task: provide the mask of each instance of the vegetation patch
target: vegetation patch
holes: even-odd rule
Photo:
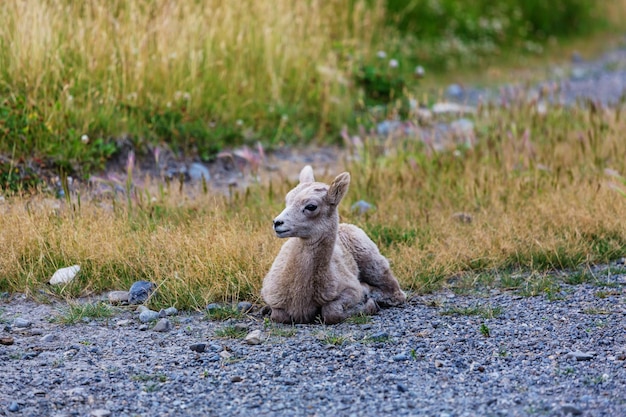
[[[499,306],[494,307],[489,305],[490,306],[482,306],[460,307],[456,307],[444,310],[440,312],[440,315],[450,315],[473,316],[479,316],[486,319],[490,319],[498,317],[502,314],[502,308]]]
[[[248,333],[246,329],[242,328],[232,325],[228,325],[222,327],[215,330],[215,336],[221,338],[241,339],[245,338]]]
[[[93,319],[107,319],[113,316],[114,312],[112,308],[106,304],[101,302],[95,303],[75,304],[71,303],[57,318],[58,321],[63,324],[70,325],[76,324],[86,319],[90,320]]]

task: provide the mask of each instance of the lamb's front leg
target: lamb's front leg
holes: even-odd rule
[[[325,324],[337,324],[349,317],[358,314],[375,314],[379,309],[375,301],[371,298],[367,297],[360,291],[354,288],[348,288],[341,292],[338,298],[323,306],[321,310],[321,317]]]
[[[293,319],[290,316],[284,309],[278,308],[271,308],[271,317],[270,315],[271,320],[278,323],[291,324],[293,323]]]

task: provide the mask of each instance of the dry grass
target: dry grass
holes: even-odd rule
[[[343,220],[361,225],[381,247],[405,288],[422,292],[438,287],[449,277],[468,271],[511,270],[545,271],[610,260],[626,254],[625,198],[614,190],[606,169],[626,173],[626,144],[621,137],[625,127],[622,111],[603,112],[590,107],[570,109],[550,108],[547,115],[538,114],[532,105],[514,105],[506,109],[484,109],[476,119],[479,141],[473,148],[460,147],[454,152],[435,153],[416,143],[368,146],[361,154],[361,161],[349,164],[353,180],[348,197],[341,207]],[[10,198],[0,203],[0,248],[0,290],[31,291],[42,286],[58,267],[81,264],[80,279],[63,293],[69,295],[129,287],[134,280],[147,279],[161,286],[155,304],[201,309],[208,301],[242,298],[257,300],[262,280],[282,242],[271,234],[271,219],[280,211],[290,183],[251,188],[245,195],[226,198],[200,192],[181,195],[176,187],[126,204],[124,199],[116,202],[82,202],[80,208],[40,197]],[[349,211],[350,205],[361,198],[375,204],[376,210],[363,216]],[[473,220],[466,224],[452,218],[455,212],[466,212]]]

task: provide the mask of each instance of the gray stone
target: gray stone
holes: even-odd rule
[[[393,356],[392,360],[396,362],[407,361],[410,359],[409,356],[404,353],[403,353]]]
[[[592,352],[582,352],[578,350],[574,351],[567,354],[567,356],[573,358],[577,361],[589,361],[593,359],[596,353]]]
[[[19,406],[17,402],[13,401],[9,404],[8,409],[8,411],[13,412],[18,412],[19,410]]]
[[[251,310],[253,306],[252,303],[244,301],[237,303],[237,310],[243,313],[247,313]]]
[[[574,80],[581,80],[585,78],[588,74],[587,70],[583,68],[579,67],[574,67],[571,71],[571,78]]]
[[[145,281],[136,281],[131,287],[129,291],[129,299],[128,301],[130,305],[143,304],[150,297],[156,288],[156,285],[153,283]]]
[[[108,299],[111,304],[116,305],[126,303],[129,301],[129,292],[127,291],[111,291],[108,295]]]
[[[388,332],[384,331],[380,331],[371,335],[370,338],[377,341],[383,341],[389,338],[389,336]]]
[[[452,84],[447,87],[446,91],[446,95],[450,97],[450,98],[459,99],[463,97],[464,91],[463,87],[462,87],[458,84]]]
[[[568,415],[566,414],[570,414],[574,416],[578,416],[583,414],[583,411],[571,404],[566,404],[561,407],[561,409],[562,413]]]
[[[263,331],[259,330],[255,330],[251,332],[245,337],[245,342],[250,345],[257,345],[262,343],[264,339]]]
[[[133,322],[132,321],[128,319],[124,319],[116,322],[116,326],[122,327],[125,326],[129,325]]]
[[[218,303],[211,303],[207,305],[206,310],[210,312],[221,309],[223,307]]]
[[[200,181],[204,178],[205,181],[209,181],[211,178],[210,172],[207,167],[200,163],[192,163],[189,167],[187,172],[189,177],[192,181]]]
[[[52,342],[58,339],[58,337],[54,334],[47,334],[40,339],[41,341],[42,342],[47,343]]]
[[[13,322],[13,327],[18,328],[27,328],[31,326],[32,324],[29,320],[19,317],[17,318],[15,318]]]
[[[201,353],[205,351],[207,345],[204,343],[198,343],[190,345],[190,349],[195,352]]]
[[[236,323],[234,326],[235,330],[242,331],[246,331],[249,329],[249,325],[245,323]]]
[[[172,316],[178,314],[178,310],[174,307],[168,307],[170,308],[166,308],[164,311],[167,317],[168,316]]]
[[[373,205],[363,200],[359,200],[351,206],[351,210],[353,211],[357,211],[360,215],[364,214],[375,207]]]
[[[141,322],[145,323],[156,320],[160,318],[159,313],[151,310],[147,310],[140,313],[139,318]]]
[[[157,332],[166,332],[172,329],[173,326],[169,320],[165,318],[160,319],[158,322],[154,327],[153,330]]]

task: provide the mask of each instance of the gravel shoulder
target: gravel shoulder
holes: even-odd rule
[[[588,284],[562,287],[558,297],[522,297],[512,291],[492,289],[481,295],[460,295],[448,291],[422,296],[413,296],[404,308],[388,309],[361,324],[281,326],[267,323],[256,308],[249,316],[225,321],[208,320],[203,313],[179,313],[169,318],[173,328],[164,332],[155,331],[152,324],[142,324],[135,309],[120,309],[113,318],[92,320],[74,325],[63,325],[51,320],[67,307],[62,303],[38,304],[17,293],[1,302],[2,338],[13,338],[14,344],[0,346],[0,415],[115,416],[195,416],[228,415],[307,416],[312,415],[487,416],[574,415],[597,416],[626,416],[626,301],[623,275],[618,282],[606,287]],[[263,342],[252,346],[242,339],[219,337],[220,329],[236,326],[246,333],[260,329]],[[18,329],[19,317],[31,323],[28,327]]]

